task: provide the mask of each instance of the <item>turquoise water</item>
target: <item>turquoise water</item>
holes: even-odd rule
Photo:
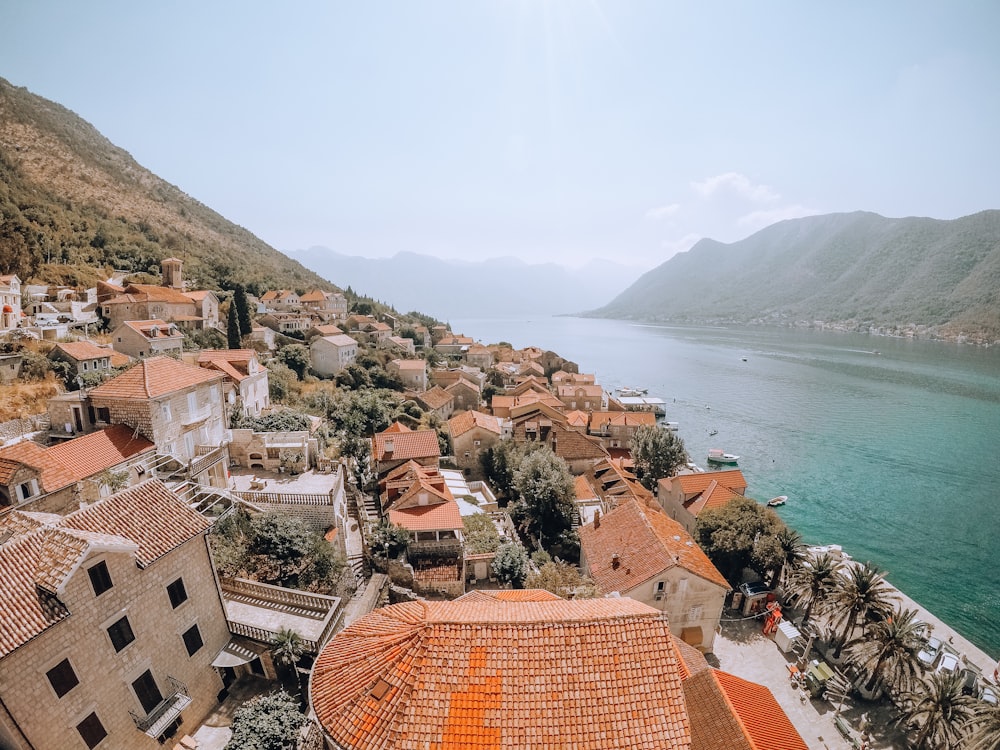
[[[622,386],[644,387],[667,402],[667,419],[680,422],[680,433],[692,458],[702,466],[709,447],[741,455],[739,465],[749,483],[748,494],[762,501],[783,493],[790,501],[777,512],[811,544],[839,543],[854,559],[874,561],[887,572],[892,582],[993,657],[1000,657],[1000,456],[1000,349],[846,334],[781,329],[657,327],[613,321],[566,318],[542,318],[529,320],[452,320],[452,329],[488,343],[503,340],[518,347],[533,345],[552,350],[594,373],[607,391]]]

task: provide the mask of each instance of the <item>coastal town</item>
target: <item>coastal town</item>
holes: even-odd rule
[[[835,543],[809,547],[775,512],[788,498],[757,498],[732,452],[689,456],[664,400],[637,387],[610,392],[581,364],[544,349],[479,342],[423,315],[402,314],[358,294],[318,289],[202,290],[186,278],[183,259],[164,258],[157,279],[120,272],[90,288],[25,284],[15,275],[0,276],[0,587],[0,749],[153,748],[236,750],[242,747],[361,748],[805,748],[1000,747],[997,662]],[[286,732],[269,746],[244,739],[271,730]]]

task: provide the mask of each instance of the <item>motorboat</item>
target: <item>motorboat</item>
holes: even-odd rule
[[[787,496],[783,495],[772,498],[766,504],[771,507],[775,507],[784,505],[787,501]]]
[[[713,429],[709,431],[709,436],[713,436],[719,433],[717,429]]]
[[[648,389],[628,387],[622,387],[617,389],[617,393],[619,396],[632,397],[640,397],[648,394]]]
[[[740,457],[739,455],[731,454],[719,449],[710,449],[707,456],[707,460],[709,463],[726,465],[736,465]]]

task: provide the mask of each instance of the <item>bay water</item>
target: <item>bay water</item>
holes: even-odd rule
[[[581,372],[595,373],[604,390],[637,386],[666,401],[667,420],[679,422],[679,433],[693,461],[704,467],[710,447],[741,455],[739,466],[748,481],[747,495],[762,501],[787,494],[788,504],[775,510],[811,544],[840,544],[854,559],[878,564],[897,587],[996,659],[1000,652],[1000,348],[799,329],[679,327],[566,317],[451,320],[452,329],[486,343],[506,341],[519,348],[531,345],[551,350],[579,365]]]

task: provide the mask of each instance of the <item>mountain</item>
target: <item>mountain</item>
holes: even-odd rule
[[[270,287],[336,289],[331,284],[139,165],[130,155],[107,140],[96,129],[69,110],[0,78],[0,273],[17,273],[21,279],[58,283],[90,285],[113,269],[159,274],[161,259],[174,255],[185,261],[185,278],[208,289],[230,288],[238,281],[257,294]]]
[[[377,290],[377,297],[401,311],[421,310],[445,320],[451,317],[490,317],[517,314],[559,314],[605,300],[633,281],[639,273],[633,269],[606,261],[592,261],[582,268],[572,269],[554,264],[530,264],[514,258],[496,258],[479,262],[445,260],[409,252],[400,252],[391,258],[373,259],[343,254],[323,247],[290,252],[289,256],[343,287]]]
[[[868,212],[823,215],[784,221],[766,228],[741,241],[727,245],[707,238],[648,272],[606,306],[585,314],[590,316],[681,323],[763,323],[796,324],[822,321],[825,325],[857,330],[884,329],[891,333],[928,333],[950,338],[963,336],[982,341],[1000,341],[1000,211],[991,210],[952,220],[921,218],[887,218]]]

